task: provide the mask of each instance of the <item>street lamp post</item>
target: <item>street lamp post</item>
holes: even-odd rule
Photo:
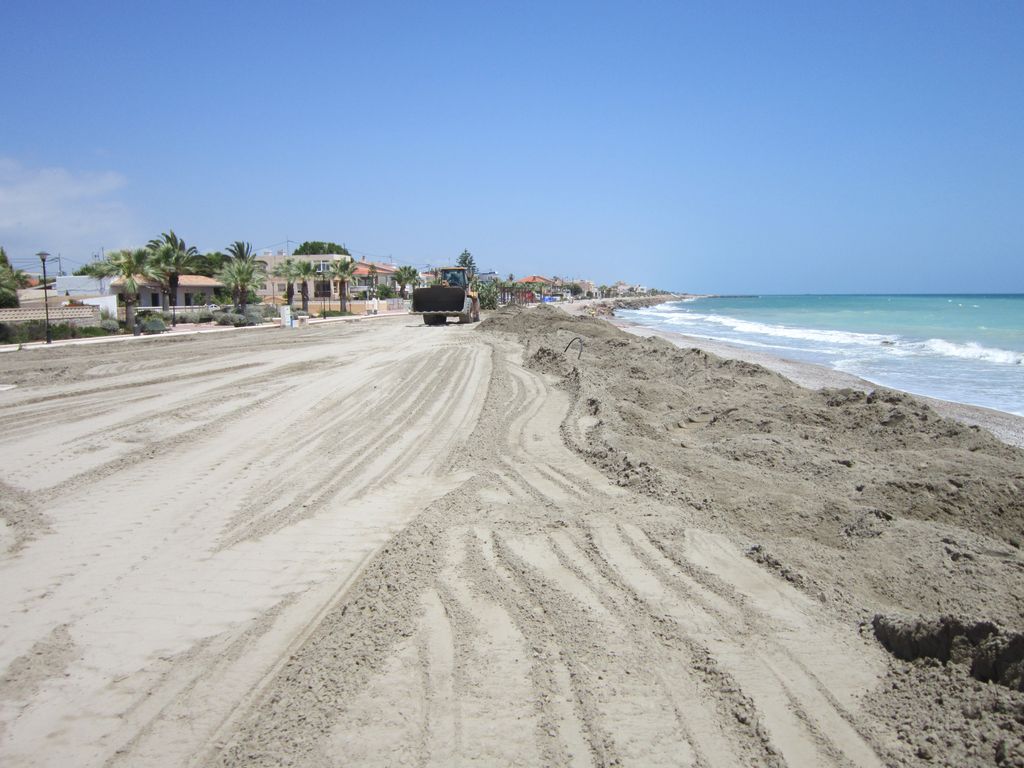
[[[50,325],[48,307],[48,293],[46,269],[46,262],[50,254],[46,252],[40,252],[36,254],[41,261],[43,272],[44,303],[45,321],[46,328],[45,333],[45,340],[47,344],[52,344],[52,331]]]

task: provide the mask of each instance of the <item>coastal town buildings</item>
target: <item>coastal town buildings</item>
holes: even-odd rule
[[[288,258],[298,261],[312,261],[317,276],[308,280],[308,294],[312,299],[340,300],[338,281],[328,277],[332,262],[354,260],[351,256],[344,254],[330,254],[311,256],[290,256],[282,250],[272,254],[264,253],[258,257],[267,267],[267,280],[255,290],[260,297],[273,303],[280,303],[287,294],[287,281],[273,274],[277,269]],[[347,298],[362,299],[370,296],[374,287],[386,286],[396,293],[400,290],[395,275],[397,268],[394,264],[368,261],[364,258],[358,260],[353,280],[347,286]],[[295,296],[301,295],[301,284],[297,282],[295,286]]]
[[[501,281],[501,277],[497,272],[491,271],[477,273],[476,278],[479,284],[487,284]]]

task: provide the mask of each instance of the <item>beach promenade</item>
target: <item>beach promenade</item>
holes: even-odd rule
[[[759,366],[624,333],[607,322],[546,308],[500,310],[478,326],[429,327],[409,315],[282,330],[228,332],[0,354],[0,434],[0,532],[0,764],[7,766],[537,765],[866,766],[931,764],[940,746],[953,765],[987,764],[997,752],[1014,757],[1024,735],[1011,678],[983,684],[964,667],[898,660],[886,647],[893,633],[873,628],[874,617],[972,616],[1019,630],[1024,612],[1024,557],[1020,555],[1024,453],[899,393],[817,392]]]

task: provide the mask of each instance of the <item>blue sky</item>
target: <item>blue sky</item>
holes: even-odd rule
[[[242,238],[259,247],[309,239],[339,240],[358,252],[418,265],[445,263],[468,247],[484,269],[634,281],[694,292],[1024,292],[1024,3],[657,3],[192,3],[33,3],[8,0],[0,9],[0,243],[21,263],[41,248],[79,263],[101,250],[138,244],[169,228],[206,251]]]

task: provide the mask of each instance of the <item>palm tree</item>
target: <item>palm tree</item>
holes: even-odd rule
[[[375,263],[371,263],[368,268],[368,272],[370,284],[370,293],[367,298],[376,298],[376,294],[378,279],[378,269]]]
[[[147,245],[148,249],[154,251],[162,245],[170,245],[176,249],[189,253],[194,256],[199,254],[195,246],[187,246],[186,242],[175,234],[173,229],[166,233],[162,233],[160,237],[151,239]]]
[[[402,266],[397,269],[394,276],[401,289],[401,295],[403,300],[408,298],[407,295],[406,286],[410,284],[415,287],[418,283],[419,279],[419,275],[418,270],[411,266]]]
[[[32,279],[22,270],[13,268],[6,260],[0,260],[0,307],[17,307],[19,303],[17,291],[30,285]]]
[[[253,287],[263,281],[266,275],[265,270],[262,263],[250,258],[234,258],[224,265],[216,277],[232,292],[235,303],[244,315],[247,306],[248,294]]]
[[[173,297],[172,306],[176,307],[177,303],[179,281],[182,274],[189,274],[199,265],[200,257],[194,247],[182,249],[183,243],[176,243],[166,242],[156,248],[152,259],[154,276],[160,281],[165,304],[169,297]],[[176,316],[172,318],[172,323],[176,325]]]
[[[286,281],[286,298],[288,306],[291,307],[294,297],[294,284],[298,278],[297,273],[297,263],[295,259],[287,258],[275,266],[272,272],[273,276]]]
[[[318,273],[312,261],[306,260],[296,261],[296,278],[301,281],[300,288],[302,300],[302,310],[308,313],[309,295],[309,280],[315,280]]]
[[[140,280],[153,279],[152,252],[147,248],[121,250],[110,253],[105,260],[97,264],[97,271],[103,276],[112,277],[120,280],[126,315],[126,327],[135,330],[135,306],[139,300]]]
[[[356,263],[352,258],[343,260],[336,260],[331,263],[328,268],[328,276],[333,280],[337,280],[339,284],[340,310],[343,313],[347,311],[347,301],[348,285],[354,276],[356,268]]]
[[[254,260],[253,250],[250,243],[241,241],[235,241],[226,247],[227,256],[232,259],[241,260]]]
[[[18,290],[18,283],[13,270],[6,265],[0,264],[0,308],[18,307],[19,303],[17,292]]]
[[[169,298],[173,296],[173,304],[177,306],[177,298],[180,275],[196,269],[201,265],[200,255],[196,246],[188,246],[185,241],[177,236],[172,229],[149,241],[147,248],[155,254],[155,260],[160,267],[156,272],[156,278],[161,282],[164,310],[168,309]],[[176,323],[176,316],[172,321]]]

